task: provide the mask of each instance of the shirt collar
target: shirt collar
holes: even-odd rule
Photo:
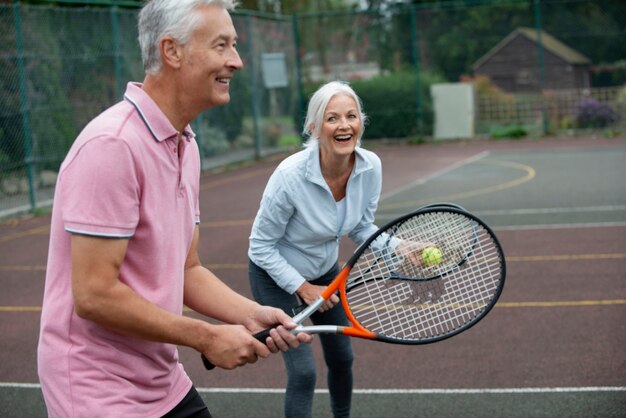
[[[156,141],[160,142],[178,135],[177,131],[158,106],[154,101],[142,88],[142,83],[128,82],[126,91],[124,95],[124,99],[131,103],[135,108],[148,129]],[[188,141],[196,136],[188,124],[182,132],[184,138]]]

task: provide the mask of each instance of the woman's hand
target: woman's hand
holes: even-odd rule
[[[317,300],[321,295],[326,288],[322,286],[313,285],[305,281],[297,290],[296,293],[303,301],[305,304],[309,305]],[[339,298],[336,294],[332,294],[330,298],[321,305],[318,312],[323,312],[329,310],[339,302]]]
[[[424,243],[420,242],[406,241],[402,241],[397,245],[395,252],[403,259],[407,261],[412,265],[417,266],[423,266],[424,264],[422,253],[425,248],[435,245],[429,242]]]

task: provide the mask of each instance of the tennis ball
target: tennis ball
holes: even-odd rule
[[[433,246],[429,246],[424,249],[422,253],[422,257],[423,261],[426,266],[433,266],[439,264],[442,260],[442,253],[438,248]]]

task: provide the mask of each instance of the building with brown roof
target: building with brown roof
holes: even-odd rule
[[[474,75],[487,75],[495,85],[509,92],[535,92],[545,89],[578,89],[590,87],[590,75],[591,61],[579,52],[566,45],[548,33],[531,28],[519,27],[501,41],[472,65]],[[540,74],[539,44],[542,48],[544,81],[542,86]]]

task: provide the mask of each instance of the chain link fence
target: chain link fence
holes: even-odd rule
[[[534,0],[484,1],[386,6],[379,10],[334,12],[281,16],[238,10],[232,17],[239,36],[239,50],[245,66],[233,79],[230,105],[208,110],[193,121],[205,169],[299,147],[306,98],[323,82],[333,79],[349,80],[362,99],[369,119],[364,139],[393,138],[422,139],[433,135],[434,115],[430,87],[438,83],[472,83],[475,94],[475,136],[488,136],[512,128],[537,135],[595,129],[620,133],[626,119],[626,2],[615,0]],[[127,82],[143,80],[143,73],[136,31],[137,2],[112,2],[108,5],[55,2],[53,6],[18,2],[0,4],[0,137],[0,218],[50,205],[58,168],[72,141],[88,121],[121,98]]]
[[[125,80],[136,79],[143,73],[139,52],[135,42],[127,42],[136,39],[136,11],[115,8],[70,8],[14,4],[0,6],[0,25],[4,27],[0,68],[0,215],[48,205],[52,196],[58,168],[69,147],[82,128],[90,119],[121,98]]]

